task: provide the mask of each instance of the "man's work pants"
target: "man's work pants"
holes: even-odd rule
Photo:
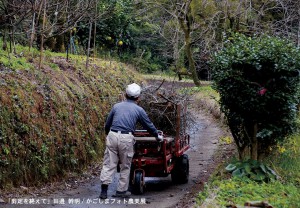
[[[120,178],[118,184],[117,191],[127,191],[129,183],[130,171],[131,164],[134,151],[134,136],[131,134],[125,134],[117,133],[110,131],[106,138],[106,147],[104,155],[103,167],[101,172],[100,179],[101,183],[109,185],[112,181],[119,162],[120,162]]]

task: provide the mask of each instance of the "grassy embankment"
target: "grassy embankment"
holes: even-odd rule
[[[269,165],[272,169],[276,171],[279,176],[278,180],[267,183],[260,183],[244,178],[231,177],[225,170],[226,166],[230,161],[219,167],[211,177],[203,192],[199,193],[197,200],[197,207],[209,208],[224,207],[231,205],[244,205],[245,202],[250,201],[266,201],[277,208],[294,208],[299,207],[300,201],[300,134],[298,133],[286,138],[285,143],[279,144],[273,148],[273,154],[265,159],[265,164]],[[215,114],[218,118],[222,118],[219,113],[217,105],[218,95],[210,86],[204,86],[206,87],[194,88],[197,102],[204,108],[208,109],[210,113]],[[225,142],[231,142],[228,137]],[[300,113],[299,115],[299,126],[300,124]],[[231,158],[231,160],[235,160],[235,158]]]
[[[100,162],[102,158],[104,138],[104,133],[103,129],[105,118],[113,103],[117,101],[119,93],[123,91],[125,86],[133,81],[138,83],[143,79],[131,68],[118,62],[101,60],[90,60],[89,69],[85,68],[86,57],[71,55],[69,61],[66,61],[65,54],[59,54],[45,51],[42,69],[38,71],[39,51],[18,46],[15,53],[9,53],[0,49],[0,188],[6,190],[12,187],[37,185],[56,180],[65,176],[70,172],[81,172],[94,162]]]

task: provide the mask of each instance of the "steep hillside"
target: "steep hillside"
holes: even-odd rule
[[[89,69],[84,68],[85,58],[73,57],[67,61],[64,57],[49,53],[44,59],[42,68],[38,71],[38,53],[33,53],[24,54],[28,49],[22,49],[22,57],[2,52],[0,62],[0,188],[24,185],[28,186],[50,181],[63,176],[70,171],[81,171],[94,161],[100,161],[104,145],[104,126],[105,118],[112,104],[118,100],[120,94],[128,83],[142,81],[131,67],[115,62],[99,60],[90,60]]]

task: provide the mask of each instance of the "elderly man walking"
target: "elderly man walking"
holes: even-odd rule
[[[100,177],[101,184],[101,193],[99,197],[102,199],[107,199],[107,194],[108,186],[112,181],[117,168],[118,163],[120,163],[120,176],[115,197],[128,197],[132,194],[128,190],[130,175],[130,169],[132,160],[134,153],[134,138],[133,134],[135,130],[137,121],[150,133],[159,140],[163,139],[161,135],[158,135],[158,131],[150,120],[144,109],[137,104],[141,91],[141,87],[134,83],[127,86],[126,91],[126,100],[122,102],[115,104],[111,110],[106,121],[105,127],[105,131],[107,135],[106,140],[106,149],[105,149],[103,165]]]

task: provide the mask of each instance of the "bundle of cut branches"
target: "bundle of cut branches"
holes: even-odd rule
[[[195,120],[192,115],[187,109],[189,100],[191,100],[189,95],[176,92],[174,89],[168,89],[153,85],[147,85],[149,86],[144,86],[141,95],[139,105],[143,107],[147,113],[149,117],[156,127],[158,129],[163,131],[165,135],[170,135],[174,136],[177,134],[184,135],[189,128],[195,124]]]

